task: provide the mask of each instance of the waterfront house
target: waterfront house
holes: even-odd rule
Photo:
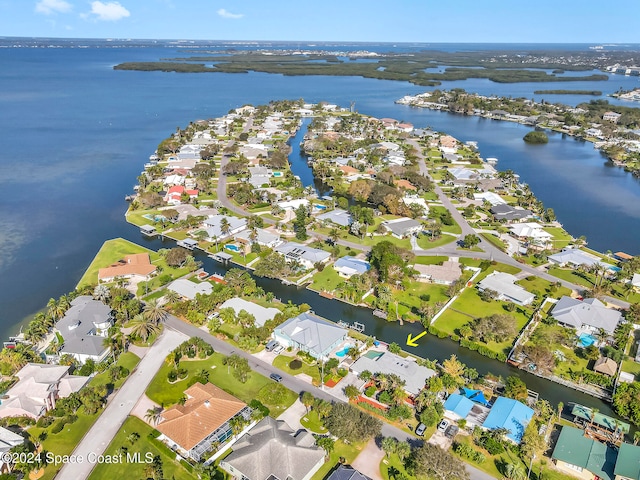
[[[640,290],[640,274],[638,273],[634,273],[630,281],[631,284],[634,289],[639,290]]]
[[[371,478],[363,474],[349,465],[340,464],[337,469],[333,470],[332,472],[326,480],[372,480]]]
[[[615,480],[640,480],[640,446],[622,443],[619,448],[614,470]]]
[[[515,303],[522,306],[530,304],[535,298],[534,294],[515,284],[518,279],[513,275],[502,272],[493,272],[477,284],[480,291],[489,290],[495,291],[498,295],[498,299]]]
[[[425,386],[426,380],[436,375],[436,371],[420,365],[411,357],[405,358],[390,352],[379,352],[371,351],[360,357],[351,365],[350,369],[354,374],[358,375],[364,371],[368,371],[374,374],[392,374],[396,375],[405,382],[404,388],[407,393],[412,396],[416,396]]]
[[[248,167],[249,175],[248,182],[255,188],[260,188],[264,186],[269,186],[272,175],[272,169],[265,167]]]
[[[309,353],[312,357],[324,360],[327,359],[331,351],[340,345],[347,337],[348,331],[337,325],[310,312],[304,312],[297,316],[287,320],[275,328],[273,336],[275,340],[285,347],[291,347]]]
[[[71,301],[71,306],[67,311],[62,319],[57,322],[55,328],[61,335],[64,341],[59,351],[60,356],[67,354],[71,355],[79,362],[83,364],[90,358],[98,364],[107,358],[111,348],[103,345],[104,341],[108,334],[108,329],[113,325],[113,319],[110,307],[90,296],[80,296]]]
[[[490,210],[496,220],[501,221],[515,221],[524,219],[532,217],[533,215],[531,211],[526,209],[514,207],[506,204],[499,204],[491,207]]]
[[[397,219],[384,221],[381,225],[396,238],[403,238],[421,231],[423,227],[419,221],[406,217],[402,217]]]
[[[252,232],[248,229],[241,231],[233,236],[234,240],[247,245],[250,245],[255,242],[259,245],[270,248],[274,248],[281,244],[282,242],[279,235],[263,228],[256,228],[256,234],[255,239],[252,240]]]
[[[533,417],[534,413],[533,409],[514,399],[503,397],[498,397],[494,403],[488,415],[482,425],[483,428],[491,430],[498,429],[504,429],[508,432],[504,436],[515,443],[520,443],[524,434],[526,428]]]
[[[356,258],[352,256],[343,256],[334,262],[333,267],[340,276],[344,278],[349,278],[353,275],[366,273],[371,267],[370,262]]]
[[[183,405],[177,404],[163,411],[161,419],[156,429],[162,433],[158,439],[164,442],[172,449],[177,450],[180,454],[199,462],[203,455],[210,450],[214,443],[223,443],[232,436],[232,428],[230,422],[234,417],[241,416],[246,420],[250,419],[251,409],[243,402],[211,383],[203,384],[198,382],[185,390],[186,400]]]
[[[224,240],[234,235],[247,228],[247,219],[218,214],[210,217],[203,222],[204,228],[207,234],[208,240],[211,242]],[[223,231],[223,221],[225,218],[229,228]]]
[[[616,453],[613,448],[586,436],[584,431],[570,426],[563,426],[551,456],[558,469],[573,476],[576,476],[584,480],[613,480],[616,460]]]
[[[178,279],[168,284],[167,289],[172,291],[184,298],[191,300],[195,299],[197,294],[207,295],[211,294],[213,290],[213,286],[208,282],[196,283],[186,279]]]
[[[528,222],[526,223],[517,223],[509,226],[509,229],[512,236],[521,241],[527,242],[531,245],[540,249],[545,249],[550,247],[553,236],[550,233],[546,232],[540,224],[532,222]]]
[[[589,267],[597,264],[601,264],[610,267],[610,265],[601,262],[600,258],[576,248],[564,248],[561,252],[548,256],[548,260],[552,263],[562,267],[566,266],[570,266],[574,268],[580,267],[582,265]]]
[[[276,246],[275,251],[284,255],[286,263],[289,263],[297,261],[306,269],[313,269],[316,263],[326,263],[330,258],[330,253],[323,250],[314,248],[306,245],[295,242],[287,242]]]
[[[185,188],[183,185],[175,185],[170,187],[165,196],[164,200],[167,204],[175,206],[181,204],[183,195],[184,194],[188,195],[190,199],[195,199],[198,195],[198,190]]]
[[[140,253],[125,256],[124,258],[116,263],[104,268],[99,269],[98,278],[98,282],[109,282],[119,278],[132,278],[138,281],[145,280],[149,280],[151,275],[156,272],[156,266],[150,263],[149,253]]]
[[[67,397],[72,393],[78,391],[89,381],[89,377],[69,375],[69,366],[29,363],[14,375],[20,380],[6,391],[0,404],[0,418],[19,416],[27,416],[36,420],[56,406],[56,400]]]
[[[606,308],[604,304],[599,300],[595,298],[589,298],[582,300],[575,299],[564,295],[555,305],[551,311],[550,314],[558,323],[568,327],[575,328],[580,333],[590,332],[597,333],[602,329],[609,334],[613,334],[621,318],[621,313],[617,310]]]
[[[461,276],[462,272],[460,262],[448,260],[441,265],[431,265],[415,264],[411,267],[418,272],[418,281],[437,283],[438,284],[449,285],[458,280]]]
[[[617,419],[603,414],[599,412],[595,412],[590,408],[579,404],[575,404],[572,409],[570,414],[574,416],[573,420],[575,424],[580,425],[584,428],[595,426],[600,432],[607,431],[611,433],[617,432],[627,434],[630,432],[630,424],[621,421]]]
[[[617,124],[619,120],[622,115],[618,113],[610,111],[603,113],[602,119]]]
[[[283,421],[265,417],[240,438],[233,446],[233,451],[220,462],[220,468],[238,480],[274,480],[278,479],[297,480],[308,480],[318,471],[325,461],[325,452],[315,444],[315,437],[305,429],[301,429],[296,432]]]
[[[263,307],[253,302],[247,301],[237,296],[226,301],[220,305],[219,310],[226,308],[231,308],[235,313],[237,315],[243,310],[252,315],[255,319],[255,324],[260,327],[264,326],[267,321],[273,320],[274,317],[280,313],[280,310],[272,307],[268,308]]]
[[[484,192],[480,193],[474,193],[474,200],[485,201],[489,202],[493,206],[499,205],[506,204],[505,200],[494,192]]]
[[[342,209],[337,208],[335,209],[317,216],[317,219],[324,222],[329,222],[343,227],[347,227],[353,223],[353,218],[351,214],[347,211]]]

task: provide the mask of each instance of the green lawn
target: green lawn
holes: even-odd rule
[[[444,261],[446,261],[450,258],[446,256],[419,256],[414,258],[414,263],[425,265],[442,265]]]
[[[340,234],[338,238],[362,245],[367,246],[372,246],[382,241],[386,240],[391,242],[395,245],[407,249],[411,249],[410,239],[399,239],[389,234],[387,235],[375,235],[371,237],[366,234],[365,238],[357,237],[346,231],[339,229]],[[320,227],[313,230],[315,232],[325,235],[329,235],[331,228],[324,227]],[[369,231],[373,232],[376,228],[370,227]],[[391,216],[391,218],[400,218]]]
[[[552,292],[553,288],[551,282],[536,276],[532,275],[516,282],[516,283],[532,293],[538,293],[544,296],[551,296],[554,298],[559,298],[565,295],[568,296],[571,294],[571,290],[567,287],[561,286]]]
[[[480,233],[480,236],[491,244],[498,248],[502,251],[506,250],[505,242],[496,236],[492,234],[484,233]]]
[[[385,456],[381,461],[379,466],[381,477],[382,475],[383,480],[396,480],[396,478],[405,478],[412,479],[416,478],[407,473],[402,462],[396,454],[391,454],[389,457]],[[428,438],[425,434],[425,438]]]
[[[126,213],[126,221],[137,226],[148,225],[154,225],[159,232],[163,230],[161,223],[157,223],[153,220],[144,217],[144,215],[162,215],[162,211],[154,209],[134,210],[129,209]]]
[[[296,375],[302,373],[306,374],[313,378],[314,384],[319,385],[320,383],[320,371],[317,365],[308,365],[305,360],[301,359],[302,363],[302,367],[297,370],[292,370],[289,366],[290,362],[298,357],[286,355],[278,355],[273,362],[273,366],[287,373],[295,376]]]
[[[313,290],[322,291],[326,291],[331,292],[335,290],[339,284],[345,281],[335,270],[332,266],[326,266],[321,272],[317,272],[313,277],[313,281],[310,286]]]
[[[311,478],[311,480],[322,480],[339,464],[341,456],[346,461],[343,463],[348,465],[352,463],[361,451],[364,445],[360,443],[345,444],[342,440],[336,440],[334,448],[329,458]]]
[[[445,302],[448,300],[446,293],[448,287],[444,285],[413,281],[403,281],[403,289],[399,290],[393,289],[393,298],[398,300],[399,304],[399,314],[411,313],[412,308],[417,310],[422,303],[426,301],[427,295],[429,298],[428,303]],[[416,320],[419,320],[414,312],[410,315]]]
[[[593,275],[588,273],[580,273],[570,269],[555,267],[551,267],[548,271],[549,274],[561,279],[572,283],[581,285],[587,288],[592,288],[595,283],[595,279]]]
[[[532,315],[532,311],[526,308],[516,306],[515,311],[509,312],[504,308],[506,302],[494,300],[489,302],[482,301],[476,288],[467,288],[445,312],[438,318],[434,324],[436,328],[450,334],[457,333],[457,329],[476,318],[486,317],[495,314],[506,314],[511,316],[515,320],[518,333],[526,324]],[[489,342],[486,346],[497,353],[508,353],[517,335],[502,342]]]
[[[564,248],[570,244],[573,240],[572,236],[566,232],[563,228],[559,227],[544,227],[543,230],[549,233],[553,236],[552,240],[553,248],[556,249],[560,249]]]
[[[105,452],[105,455],[118,455],[120,447],[124,446],[128,451],[123,455],[124,463],[114,464],[98,463],[88,478],[92,480],[105,480],[135,478],[146,478],[144,471],[145,463],[132,463],[126,462],[127,454],[132,455],[138,452],[144,460],[146,454],[159,455],[162,461],[163,477],[178,480],[185,480],[198,479],[197,475],[189,472],[184,465],[176,461],[175,454],[170,455],[170,450],[157,440],[148,437],[155,430],[137,417],[130,416],[124,423]],[[127,438],[133,433],[139,433],[139,439],[132,444]]]
[[[203,369],[210,372],[209,381],[239,399],[247,403],[257,398],[259,393],[264,387],[273,383],[270,379],[252,371],[244,384],[240,382],[232,375],[232,371],[222,363],[224,356],[215,352],[210,358],[204,360],[182,361],[179,366],[188,370],[187,378],[172,384],[168,383],[167,376],[173,367],[167,364],[162,366],[152,381],[146,392],[147,396],[154,402],[167,406],[177,403],[187,386],[190,378],[196,372]],[[265,403],[270,408],[272,416],[276,417],[292,404],[298,396],[293,392],[289,391],[283,402],[276,404]]]
[[[438,247],[454,242],[456,239],[456,237],[449,235],[444,234],[432,241],[428,235],[419,235],[417,238],[417,242],[419,247],[426,250]]]
[[[93,285],[97,284],[98,278],[98,270],[113,264],[127,255],[141,253],[150,253],[153,262],[153,256],[158,254],[150,250],[121,238],[106,240],[96,255],[80,280],[76,288],[82,287],[86,285]]]
[[[116,363],[119,366],[127,368],[131,373],[141,359],[138,356],[131,352],[127,352],[120,355]],[[92,386],[111,384],[111,380],[108,372],[104,372],[94,376],[94,378],[90,381]],[[120,388],[127,378],[122,378],[114,381],[114,388],[116,389]]]
[[[640,363],[636,363],[635,361],[631,360],[623,360],[622,366],[622,370],[625,372],[631,373],[637,376],[636,377],[636,378],[640,378]]]
[[[303,416],[300,420],[300,422],[304,428],[314,433],[322,434],[326,434],[327,430],[324,426],[322,421],[318,417],[317,413],[313,409],[307,414],[303,415]]]

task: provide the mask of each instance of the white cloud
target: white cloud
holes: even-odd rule
[[[64,13],[68,12],[72,9],[72,5],[64,0],[41,0],[36,3],[35,9],[36,13],[48,15],[55,13]]]
[[[96,16],[98,20],[111,21],[116,21],[130,16],[130,12],[118,2],[112,2],[104,3],[100,1],[93,1],[91,4],[91,11],[90,13]]]
[[[224,18],[233,19],[239,19],[243,17],[245,15],[241,14],[235,14],[226,10],[226,9],[222,8],[217,11],[218,15]]]

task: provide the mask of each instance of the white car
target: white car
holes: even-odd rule
[[[277,354],[281,353],[284,349],[284,346],[280,345],[278,345],[273,351],[273,353]]]
[[[449,422],[446,420],[442,420],[438,425],[437,430],[442,433],[444,433],[449,425]]]

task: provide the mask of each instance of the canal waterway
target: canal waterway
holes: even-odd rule
[[[301,145],[307,132],[308,126],[311,122],[313,118],[303,118],[300,127],[294,136],[288,142],[291,148],[289,156],[289,162],[292,173],[299,178],[304,188],[312,186],[319,197],[331,193],[331,188],[316,179],[312,169],[308,162],[309,157],[305,155]]]
[[[388,322],[374,316],[371,309],[352,305],[333,299],[327,299],[305,288],[282,284],[280,280],[254,277],[258,286],[267,291],[273,292],[276,298],[285,303],[289,301],[295,304],[307,303],[316,314],[336,322],[342,320],[348,323],[358,322],[365,325],[364,333],[387,343],[395,342],[417,356],[442,361],[454,354],[466,365],[475,369],[482,375],[490,373],[504,377],[518,376],[526,383],[528,388],[539,393],[540,397],[547,400],[555,407],[560,402],[566,404],[573,402],[599,409],[604,414],[614,414],[608,403],[583,393],[528,373],[502,362],[490,359],[470,350],[462,348],[455,342],[428,334],[418,340],[419,346],[414,348],[406,346],[407,334],[416,335],[424,330],[420,323],[406,323],[402,326],[397,322]],[[138,227],[129,225],[125,237],[129,240],[155,250],[174,247],[175,243],[172,239],[149,238],[140,234]],[[235,265],[225,266],[213,260],[200,250],[194,250],[194,257],[203,264],[203,268],[209,273],[223,274]]]

